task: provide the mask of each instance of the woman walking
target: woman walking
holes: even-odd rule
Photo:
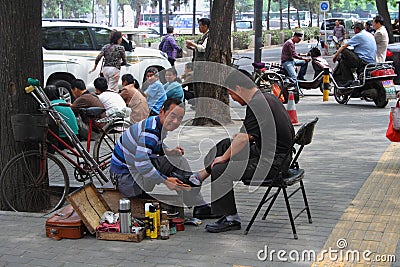
[[[104,57],[103,64],[101,72],[106,79],[110,90],[117,92],[119,91],[118,87],[118,83],[120,75],[120,70],[122,65],[126,65],[127,63],[125,51],[124,47],[120,45],[122,38],[122,33],[118,31],[113,30],[110,35],[110,44],[105,45],[101,50],[95,61],[95,64],[93,68],[89,73],[91,73],[96,70],[98,64],[102,57]]]

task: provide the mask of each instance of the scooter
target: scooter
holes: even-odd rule
[[[339,58],[339,62],[331,74],[330,72],[330,77],[333,84],[335,100],[340,104],[347,104],[350,98],[361,98],[367,101],[372,100],[378,108],[383,108],[387,105],[389,100],[397,98],[396,89],[393,82],[393,78],[396,76],[392,62],[374,63],[370,63],[353,74],[355,78],[354,80],[346,82],[345,84],[339,85],[337,81],[338,76],[336,72],[339,68],[340,64],[343,64]],[[335,42],[335,37],[332,38]]]
[[[311,57],[311,61],[314,72],[314,76],[312,81],[305,80],[298,80],[298,84],[300,89],[313,89],[320,88],[321,92],[323,92],[323,78],[324,68],[328,68],[330,73],[332,73],[332,69],[328,62],[322,57],[321,52],[316,46],[315,47],[311,47],[311,48],[307,54],[307,55]]]

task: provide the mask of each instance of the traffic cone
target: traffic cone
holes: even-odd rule
[[[324,51],[324,56],[328,56],[330,54],[328,52],[329,48],[327,44],[325,42],[324,46],[325,52]]]
[[[299,121],[298,123],[297,113],[295,105],[294,97],[294,93],[292,92],[293,91],[289,92],[289,97],[287,105],[287,109],[286,107],[289,116],[292,123],[292,125],[300,125]]]

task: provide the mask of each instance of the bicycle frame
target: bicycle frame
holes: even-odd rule
[[[87,150],[86,151],[76,135],[74,134],[72,130],[60,115],[54,108],[45,94],[43,90],[40,86],[35,86],[31,85],[31,86],[25,88],[26,93],[30,93],[39,104],[41,112],[47,113],[50,117],[65,133],[70,142],[73,144],[73,148],[67,144],[61,139],[53,132],[49,128],[49,131],[55,138],[69,149],[73,153],[80,158],[84,160],[85,165],[89,167],[89,169],[85,170],[77,163],[71,159],[63,152],[57,147],[52,144],[52,147],[61,155],[67,160],[71,163],[80,171],[84,171],[84,173],[94,175],[99,182],[103,185],[110,180],[105,176],[97,162],[94,160]],[[90,138],[88,142],[90,144]],[[92,181],[92,176],[90,178]]]

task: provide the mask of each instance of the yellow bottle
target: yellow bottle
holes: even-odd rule
[[[153,226],[151,230],[150,228],[150,238],[155,239],[159,238],[158,237],[158,233],[159,223],[157,220],[157,218],[156,207],[154,205],[150,205],[149,208],[149,212],[150,218],[153,222]]]

